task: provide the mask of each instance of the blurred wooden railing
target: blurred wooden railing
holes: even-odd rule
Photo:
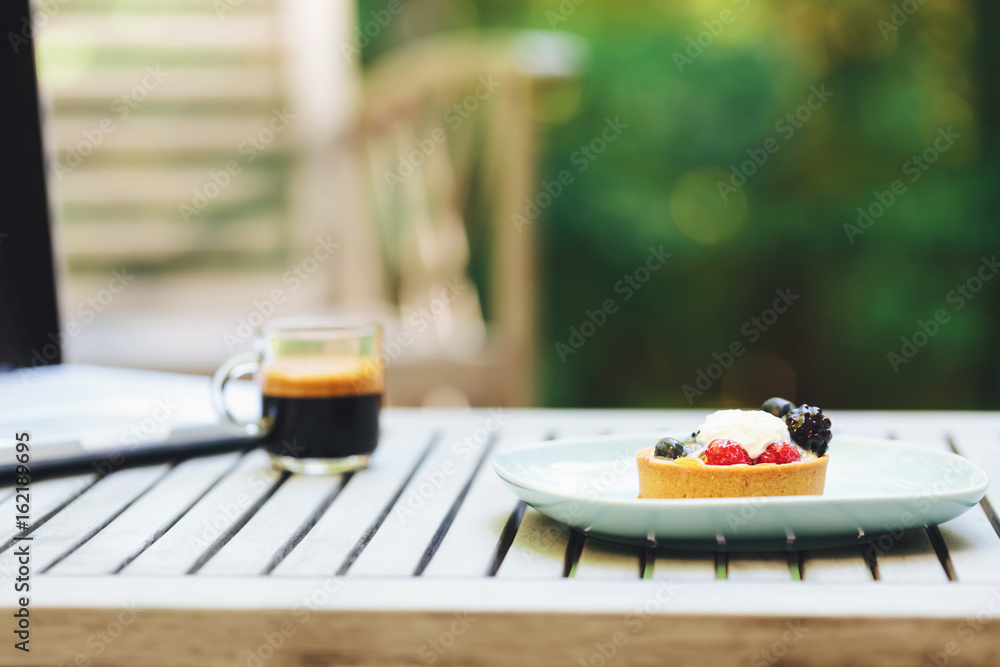
[[[198,256],[229,254],[238,259],[266,259],[285,248],[283,224],[288,140],[279,133],[250,163],[247,138],[257,136],[285,101],[281,80],[282,41],[275,24],[275,3],[271,0],[241,0],[232,12],[219,13],[220,3],[171,0],[166,2],[75,0],[38,6],[35,19],[38,26],[40,74],[54,111],[49,142],[55,150],[52,178],[63,224],[60,231],[71,265],[165,264]],[[229,161],[238,161],[242,174],[222,187],[210,174],[224,172]],[[185,204],[195,211],[185,216]]]
[[[52,180],[60,218],[60,246],[69,260],[71,289],[63,311],[102,285],[110,269],[125,266],[147,271],[72,340],[73,360],[208,373],[232,350],[222,345],[223,333],[249,314],[253,302],[270,284],[285,289],[290,302],[273,316],[340,310],[369,312],[388,322],[390,342],[404,338],[390,370],[390,399],[397,404],[419,404],[440,387],[475,404],[530,404],[535,318],[534,229],[516,229],[510,218],[535,191],[535,97],[541,87],[576,74],[583,54],[580,40],[564,34],[523,32],[446,34],[400,48],[361,73],[359,60],[342,54],[354,22],[349,5],[324,5],[305,0],[142,1],[75,0],[57,7],[38,30],[40,73],[51,100]],[[332,234],[343,250],[317,270],[303,290],[294,293],[281,281],[285,270],[313,252],[318,237]],[[447,309],[415,327],[411,318],[456,280],[464,287]],[[390,184],[386,177],[414,147],[414,141],[433,144],[411,173]],[[456,102],[477,108],[445,116]],[[275,120],[288,112],[295,119],[275,130]]]

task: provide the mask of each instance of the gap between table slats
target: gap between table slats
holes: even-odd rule
[[[409,574],[429,576],[483,576],[492,573],[502,553],[505,561],[518,550],[517,537],[524,527],[515,497],[504,488],[489,463],[494,453],[519,444],[543,439],[548,429],[533,420],[487,411],[478,413],[477,420],[452,428],[414,477],[393,510],[391,519],[375,537],[347,574],[351,576],[399,576]],[[519,523],[513,541],[505,543],[511,534],[511,521]],[[501,421],[503,429],[486,437]]]
[[[82,544],[53,567],[52,573],[65,576],[117,573],[165,534],[239,463],[243,454],[234,452],[184,461],[173,467],[162,480],[118,515],[98,533]]]
[[[415,433],[397,432],[382,441],[375,453],[375,464],[362,474],[353,475],[330,506],[299,539],[298,545],[272,567],[272,576],[316,576],[327,577],[346,572],[380,528],[405,488],[440,439],[439,433],[422,430]]]
[[[982,503],[941,526],[908,531],[897,538],[898,533],[889,534],[890,541],[895,542],[888,551],[882,548],[887,539],[884,535],[869,546],[869,550],[879,554],[879,577],[886,580],[927,581],[952,580],[974,582],[998,582],[1000,578],[993,563],[1000,558],[1000,534],[993,530],[985,508]],[[961,422],[948,422],[938,419],[925,419],[895,425],[889,437],[931,446],[935,449],[962,454],[950,434],[951,430],[962,427]],[[931,494],[926,500],[935,502]],[[939,567],[932,567],[933,558]]]
[[[466,489],[466,484],[494,440],[496,429],[488,430],[480,419],[458,420],[443,431],[429,453],[420,463],[388,510],[383,522],[348,568],[341,570],[348,576],[411,576],[418,568],[442,530],[446,531],[450,523],[449,516],[456,501]]]
[[[986,469],[994,483],[978,506],[955,519],[939,526],[941,538],[948,547],[955,578],[963,582],[988,583],[1000,583],[1000,572],[996,566],[1000,561],[1000,521],[990,500],[992,493],[995,498],[995,480],[1000,479],[1000,458],[996,454],[1000,438],[995,431],[985,438],[968,435],[962,436],[954,435],[949,431],[946,437],[949,448],[955,453],[966,456]]]
[[[714,557],[709,553],[672,550],[666,548],[652,549],[622,545],[590,536],[580,535],[567,545],[565,575],[582,579],[629,579],[649,577],[668,579],[711,579],[715,577]],[[600,428],[602,432],[611,433],[634,431],[648,431],[666,434],[671,433],[682,433],[689,430],[689,425],[677,420],[671,423],[659,418],[654,418],[645,424],[623,424],[619,419]],[[572,434],[565,429],[559,432],[559,437],[568,437]]]
[[[489,576],[495,575],[515,538],[527,507],[511,493],[493,469],[491,462],[485,459],[471,480],[463,503],[458,508],[450,528],[443,536],[433,555],[422,572],[422,576],[447,578]],[[551,430],[541,424],[522,427],[518,424],[506,424],[491,452],[497,454],[519,445],[551,438]]]
[[[108,477],[89,489],[67,508],[45,523],[35,534],[37,541],[34,551],[33,558],[40,574],[44,574],[92,538],[152,489],[168,475],[175,464],[170,464],[130,469]],[[81,536],[75,536],[75,527],[93,525]]]
[[[14,522],[16,498],[12,496],[0,506],[0,516],[9,518],[0,529],[0,539],[3,543],[0,547],[0,552],[6,552],[15,542],[15,537],[27,537],[99,481],[99,476],[92,474],[41,481],[31,484],[29,528],[19,531]]]
[[[66,498],[44,493],[44,501],[57,507],[31,526],[30,531],[41,530],[46,538],[41,560],[43,567],[51,564],[54,574],[98,574],[126,570],[126,574],[179,574],[205,570],[220,552],[223,566],[240,565],[226,561],[237,549],[226,549],[235,540],[242,544],[253,532],[255,518],[262,517],[257,523],[283,518],[273,508],[302,508],[279,495],[287,476],[270,469],[263,452],[255,451],[245,455],[229,454],[186,461],[175,468],[163,467],[138,468],[115,473],[94,482]],[[318,514],[308,519],[302,534],[281,540],[260,569],[270,570],[281,561],[280,550],[292,551],[316,523],[335,496],[318,499]],[[56,480],[38,483],[34,490],[60,489],[75,480]],[[330,478],[297,478],[294,487],[330,484]],[[45,526],[55,516],[49,531],[60,539],[49,539]],[[238,566],[229,568],[230,574],[247,574]],[[386,454],[394,454],[393,459],[407,458],[387,447]],[[422,451],[423,442],[414,448],[411,440],[408,450]],[[243,552],[259,555],[261,550]],[[207,569],[218,573],[217,565]]]

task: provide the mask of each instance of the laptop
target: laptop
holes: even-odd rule
[[[221,449],[217,441],[245,440],[236,431],[219,423],[211,404],[208,378],[169,373],[71,364],[61,364],[0,373],[0,467],[15,464],[15,444],[19,434],[28,433],[31,444],[31,464],[36,471],[41,463],[67,462],[71,459],[111,460],[114,468],[129,458],[147,460],[164,447],[174,447],[178,456],[191,454],[190,449],[200,442],[219,451],[240,448],[239,441]],[[248,382],[230,388],[228,399],[242,413],[253,413],[255,395]],[[97,472],[112,472],[107,466],[91,466]],[[156,459],[168,458],[163,454]]]

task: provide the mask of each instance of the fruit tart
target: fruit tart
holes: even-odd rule
[[[821,495],[824,488],[829,446],[832,437],[830,421],[819,408],[803,404],[799,406],[781,398],[771,398],[758,410],[720,410],[709,415],[699,429],[686,439],[667,437],[637,453],[640,489],[639,498],[696,498],[797,495]]]

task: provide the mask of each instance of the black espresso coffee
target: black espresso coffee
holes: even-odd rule
[[[270,423],[262,440],[265,450],[277,456],[301,459],[339,459],[370,455],[377,445],[379,434],[379,415],[383,397],[382,375],[374,371],[369,362],[358,358],[324,357],[293,358],[274,360],[263,369],[263,415]]]

